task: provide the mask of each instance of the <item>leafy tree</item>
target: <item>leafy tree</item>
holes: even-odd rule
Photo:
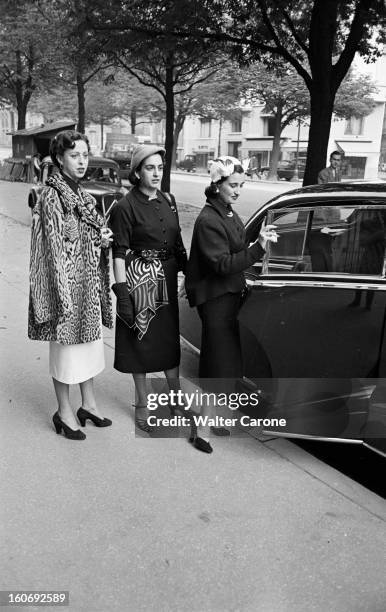
[[[218,154],[221,155],[221,134],[223,122],[228,119],[233,119],[241,116],[240,103],[240,90],[238,86],[240,72],[237,66],[230,65],[226,65],[225,58],[219,69],[215,72],[207,79],[193,87],[188,93],[178,96],[176,103],[176,107],[173,156],[173,162],[175,162],[178,139],[184,125],[186,118],[190,115],[195,115],[204,118],[219,120]]]
[[[56,60],[57,76],[61,84],[66,84],[76,88],[78,105],[77,115],[78,119],[78,131],[84,132],[86,120],[86,87],[93,78],[111,65],[107,60],[103,50],[99,47],[88,33],[78,27],[83,15],[76,0],[36,0],[40,15],[40,20],[47,28],[55,31],[54,51]]]
[[[243,64],[259,60],[272,68],[280,57],[293,67],[305,83],[310,95],[310,124],[308,154],[304,180],[305,185],[316,182],[318,172],[325,164],[334,103],[337,92],[352,63],[355,54],[359,53],[372,62],[381,52],[380,43],[386,39],[386,10],[384,0],[291,0],[178,0],[180,16],[175,15],[172,23],[157,17],[167,12],[176,4],[171,0],[147,0],[140,5],[144,7],[143,16],[140,22],[132,21],[131,30],[150,36],[173,36],[178,40],[193,40],[198,46],[200,42],[227,43],[232,54]],[[134,10],[137,3],[133,0],[127,4]]]
[[[280,155],[281,134],[287,126],[299,120],[303,120],[309,117],[311,112],[309,92],[304,82],[294,69],[287,68],[283,62],[273,69],[268,69],[261,63],[256,64],[243,71],[240,90],[247,100],[254,102],[259,101],[265,104],[265,112],[272,116],[274,128],[271,160],[269,177],[273,179],[277,178],[277,166]],[[350,71],[338,91],[334,105],[334,117],[339,118],[348,118],[352,116],[365,116],[371,111],[375,103],[372,95],[376,90],[376,86],[368,77],[357,75]]]
[[[164,23],[169,29],[176,19],[181,19],[179,3],[168,3],[167,12],[161,4],[144,2],[140,4],[135,0],[123,3],[119,0],[112,0],[108,6],[100,0],[94,0],[93,4],[84,6],[86,16],[84,28],[86,32],[93,32],[109,57],[133,76],[143,85],[156,91],[163,100],[165,108],[165,138],[166,160],[162,186],[165,191],[170,190],[170,175],[175,135],[176,97],[188,94],[194,86],[208,78],[213,74],[219,62],[214,52],[214,44],[203,43],[197,47],[196,41],[188,40],[177,40],[166,35],[154,36],[145,32],[149,18],[153,23]],[[136,31],[133,30],[134,23]]]
[[[10,0],[0,0],[0,53],[1,57],[0,76],[0,90],[2,98],[16,106],[18,117],[17,129],[24,129],[26,124],[26,113],[31,99],[37,92],[50,85],[55,77],[55,67],[51,44],[55,33],[50,28],[44,28],[40,22],[38,9],[35,4],[27,1],[14,2]]]
[[[131,133],[135,135],[137,126],[144,122],[156,121],[164,118],[165,112],[163,98],[154,90],[141,84],[138,80],[123,69],[115,69],[112,73],[110,70],[108,75],[105,79],[105,84],[111,85],[110,96],[117,100],[120,99],[119,111],[116,115],[130,121]]]

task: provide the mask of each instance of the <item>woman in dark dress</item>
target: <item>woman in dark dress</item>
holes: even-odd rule
[[[179,372],[180,354],[177,276],[179,271],[185,271],[186,253],[183,245],[176,206],[173,197],[159,190],[163,172],[164,149],[154,145],[140,145],[134,150],[131,163],[130,180],[134,186],[112,209],[110,225],[114,235],[113,250],[115,283],[112,288],[117,297],[117,311],[114,367],[119,371],[133,374],[136,391],[136,425],[145,432],[151,431],[148,424],[146,373],[164,371],[170,389],[179,388]]]
[[[214,161],[210,167],[211,184],[205,191],[207,202],[196,219],[186,277],[186,293],[191,306],[196,306],[202,323],[202,337],[199,370],[199,378],[226,379],[234,379],[243,375],[239,326],[237,318],[245,283],[244,271],[263,256],[267,240],[277,241],[277,235],[272,224],[263,227],[256,242],[250,245],[246,244],[246,235],[243,222],[232,207],[239,197],[244,180],[244,172],[239,160],[228,155]],[[211,452],[207,429],[200,427],[200,441],[204,440],[209,447],[207,452]],[[222,390],[231,386],[224,381]]]

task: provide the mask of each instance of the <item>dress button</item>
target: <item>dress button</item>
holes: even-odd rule
[[[166,229],[165,228],[161,231],[164,233],[166,233]]]
[[[163,220],[163,218],[160,218],[161,223]]]
[[[167,240],[164,240],[164,244],[167,244]]]
[[[157,206],[154,208],[158,211],[159,210],[159,206]]]

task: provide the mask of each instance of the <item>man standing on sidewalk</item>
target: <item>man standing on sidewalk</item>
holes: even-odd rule
[[[339,151],[333,151],[330,156],[330,166],[325,168],[319,172],[318,177],[318,184],[323,184],[333,182],[341,182],[341,168],[342,156]]]

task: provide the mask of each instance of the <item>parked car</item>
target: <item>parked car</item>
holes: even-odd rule
[[[277,243],[269,243],[264,258],[246,271],[249,293],[239,313],[244,367],[244,377],[236,382],[240,390],[257,389],[261,399],[258,407],[243,408],[249,415],[286,419],[286,427],[264,428],[268,434],[362,443],[386,455],[386,213],[386,184],[362,183],[344,183],[311,186],[291,191],[276,197],[257,211],[246,224],[248,242],[255,242],[263,222],[274,223],[279,237]],[[180,324],[182,336],[199,356],[201,326],[196,310],[181,300],[180,309]]]
[[[131,162],[131,158],[130,157],[126,158],[122,158],[118,157],[113,161],[116,161],[119,167],[118,173],[120,178],[123,179],[128,180],[130,171]]]
[[[87,170],[82,182],[83,187],[97,200],[97,208],[103,213],[107,212],[112,202],[120,198],[127,191],[122,185],[121,179],[119,175],[119,165],[113,160],[100,157],[94,157],[90,156]],[[53,163],[49,155],[42,160],[40,167],[40,172],[37,183],[32,186],[28,196],[28,206],[32,209],[35,205],[38,197],[48,177],[53,173],[59,171]]]
[[[194,155],[185,155],[184,159],[177,163],[177,169],[183,170],[189,172],[195,172],[196,170],[196,156]]]
[[[296,161],[278,161],[277,174],[279,179],[284,179],[289,181],[294,178],[296,167]],[[305,165],[306,161],[302,158],[298,160],[298,177],[301,181],[304,177]]]
[[[269,167],[267,166],[262,166],[258,168],[254,168],[250,166],[246,170],[245,174],[253,180],[254,176],[261,180],[265,180],[268,178],[269,172]]]

